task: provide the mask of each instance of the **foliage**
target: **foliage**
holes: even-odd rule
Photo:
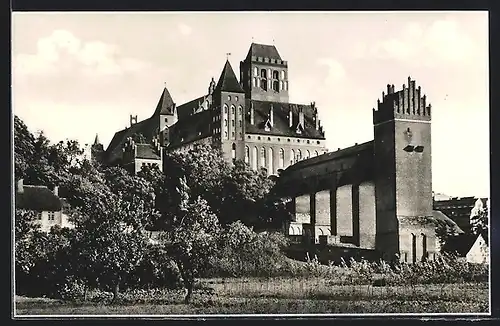
[[[478,235],[478,234],[482,234],[487,231],[489,226],[488,217],[488,210],[486,206],[485,208],[478,210],[475,215],[471,217],[471,223],[472,233]]]
[[[282,251],[283,247],[287,246],[287,241],[285,237],[278,233],[269,233],[265,232],[257,233],[250,228],[244,225],[240,220],[227,226],[221,234],[219,238],[219,250],[211,269],[208,275],[221,276],[269,276],[278,274],[282,266],[286,264],[286,258]]]
[[[225,161],[220,150],[205,144],[199,144],[187,152],[168,153],[165,157],[165,166],[168,173],[174,179],[185,176],[192,198],[200,197],[207,201],[211,209],[218,217],[221,225],[227,225],[238,220],[243,221],[245,225],[254,226],[262,224],[260,216],[264,213],[261,209],[273,184],[263,171],[254,171],[244,162],[236,160],[231,164]]]
[[[197,199],[187,204],[179,210],[181,214],[172,224],[173,228],[170,234],[170,239],[169,248],[172,255],[177,264],[187,292],[185,300],[186,303],[190,301],[193,290],[195,279],[204,273],[210,265],[211,257],[217,252],[216,241],[219,230],[219,223],[216,215],[212,213],[206,201],[199,196]]]

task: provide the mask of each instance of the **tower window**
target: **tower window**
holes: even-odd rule
[[[267,78],[267,73],[266,69],[261,69],[261,78]]]
[[[279,79],[279,72],[277,71],[273,71],[273,79]]]
[[[164,119],[165,123],[168,123],[168,118],[166,118]]]
[[[227,126],[228,124],[228,122],[226,118],[224,121],[224,126]]]
[[[267,91],[267,79],[263,78],[261,80],[260,86],[262,90]]]
[[[280,83],[280,87],[279,85],[280,88],[280,91],[284,90],[283,89],[283,81],[278,82]]]
[[[253,72],[254,70],[254,76],[258,76],[258,67],[254,67]]]
[[[228,106],[226,105],[224,105],[224,113],[226,113],[227,115],[228,111]]]
[[[268,141],[271,141],[271,139],[272,138],[268,137]]]
[[[239,105],[238,109],[240,116],[242,113],[242,107],[240,106]]]
[[[281,79],[285,79],[285,71],[281,71]]]
[[[231,97],[232,96],[228,95],[228,101],[231,101]]]
[[[260,151],[260,157],[261,161],[260,164],[261,167],[265,167],[266,157],[266,153],[265,148],[262,147]]]
[[[278,164],[279,168],[283,168],[284,164],[284,152],[283,148],[280,148],[279,153],[279,162]]]
[[[235,101],[238,101],[238,96],[235,96]]]
[[[235,107],[233,106],[231,106],[231,114],[234,115],[235,113]]]
[[[279,86],[279,81],[275,80],[274,82],[273,80],[273,89],[275,92],[279,92],[280,91]]]
[[[245,163],[249,164],[247,163],[249,163],[250,150],[248,146],[245,146]]]
[[[252,78],[252,86],[255,87],[256,87],[257,82],[257,78]]]
[[[261,138],[259,135],[258,137],[257,137],[259,141]]]

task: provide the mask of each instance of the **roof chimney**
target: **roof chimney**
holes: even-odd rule
[[[304,112],[302,108],[299,108],[299,124],[303,127],[301,128],[305,128],[304,123]]]
[[[137,115],[133,116],[134,115],[130,115],[130,123],[131,127],[134,123],[137,123]]]
[[[58,197],[59,197],[59,193],[58,190],[59,190],[58,186],[54,186],[53,191],[54,195]]]
[[[19,193],[23,193],[24,191],[23,179],[22,178],[18,180],[17,183],[17,192]]]

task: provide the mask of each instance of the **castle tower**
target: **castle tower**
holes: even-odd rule
[[[94,142],[91,146],[90,152],[91,154],[91,159],[96,161],[99,162],[101,161],[103,153],[104,153],[104,148],[99,139],[98,135],[97,133]]]
[[[431,105],[426,103],[426,96],[422,94],[420,86],[416,87],[415,81],[408,77],[408,85],[403,85],[401,90],[395,93],[393,85],[387,85],[387,94],[382,93],[382,101],[378,100],[377,109],[373,109],[375,174],[376,192],[377,232],[376,248],[385,253],[386,258],[399,256],[401,260],[409,262],[421,261],[434,251],[435,235],[425,225],[423,221],[432,216],[431,133]]]
[[[165,87],[160,98],[155,111],[154,115],[158,122],[158,131],[161,145],[164,146],[168,145],[169,141],[169,128],[177,122],[178,118],[176,105],[173,100],[167,88]]]
[[[288,80],[288,66],[287,61],[282,60],[275,46],[252,43],[245,60],[240,62],[240,79],[245,92],[245,97],[256,100],[288,103],[289,99]]]
[[[219,140],[222,150],[229,157],[224,157],[229,161],[236,158],[239,159],[243,158],[244,152],[244,119],[245,97],[244,91],[238,81],[229,61],[227,60],[217,84],[214,90],[212,99],[215,104],[212,111],[213,123],[212,129],[215,139]]]

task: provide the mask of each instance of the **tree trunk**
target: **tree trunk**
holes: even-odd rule
[[[113,296],[111,302],[111,304],[113,304],[117,298],[119,293],[119,289],[121,278],[122,277],[118,276],[114,285],[113,290]]]
[[[194,280],[189,279],[184,282],[185,283],[186,291],[186,296],[184,300],[185,305],[186,304],[189,304],[192,296],[194,284],[193,283]]]

